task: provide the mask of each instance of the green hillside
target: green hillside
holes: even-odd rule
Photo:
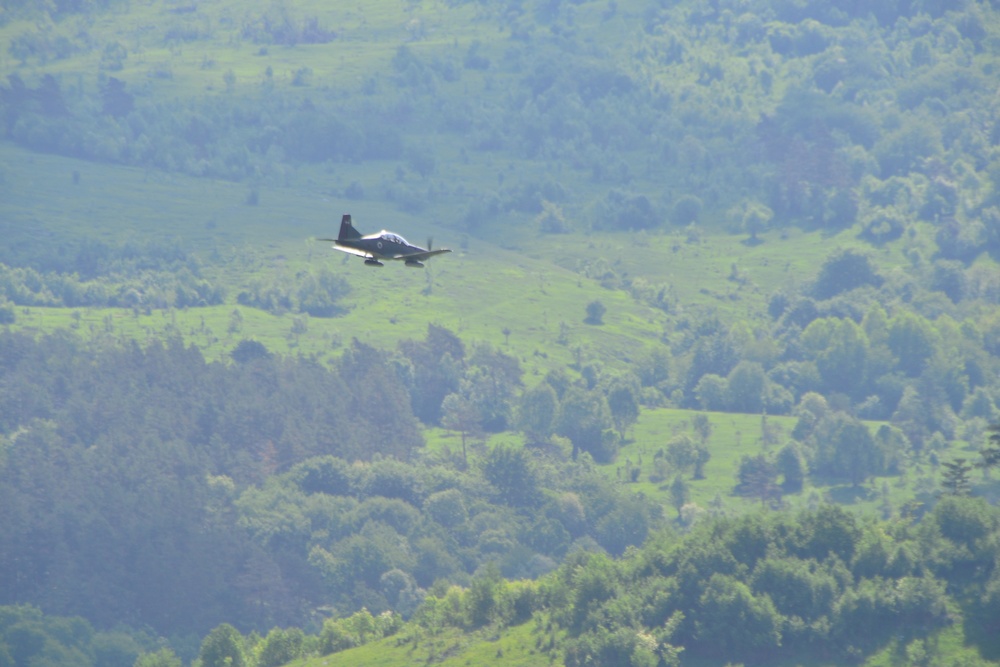
[[[476,633],[444,632],[437,636],[423,637],[419,635],[403,638],[395,636],[349,650],[336,656],[347,664],[362,666],[370,665],[387,667],[411,665],[417,663],[433,663],[447,666],[473,664],[501,664],[522,667],[542,666],[552,664],[554,653],[544,649],[544,642],[538,641],[540,636],[547,640],[545,630],[537,624],[528,622],[499,634],[493,629]],[[295,662],[290,664],[309,666],[322,663],[322,659],[314,658]]]
[[[1000,14],[981,0],[786,1],[534,0],[332,3],[307,0],[163,2],[11,0],[0,7],[0,511],[0,665],[266,666],[339,664],[796,665],[996,664],[998,440],[1000,417],[1000,129]],[[375,270],[323,243],[346,212],[364,234],[383,229],[454,251],[416,270],[393,264]]]
[[[544,667],[554,662],[551,654],[544,650],[545,640],[538,642],[538,628],[529,622],[501,634],[478,640],[475,635],[464,637],[445,636],[440,639],[435,653],[433,648],[428,648],[426,652],[412,649],[412,643],[392,637],[337,654],[339,661],[358,667],[390,667],[411,665],[418,661],[444,665],[493,664],[514,665],[520,667]],[[861,663],[867,667],[876,667],[907,664],[909,659],[925,659],[929,655],[937,655],[933,651],[929,654],[921,641],[908,644],[894,642],[877,655]],[[977,652],[964,646],[962,634],[955,629],[948,629],[930,639],[930,643],[938,647],[948,647],[943,652],[955,660],[963,660],[977,665]],[[330,663],[330,657],[299,660],[289,664],[305,667],[321,666]],[[820,666],[840,664],[817,661],[809,664]],[[690,661],[692,665],[713,664]]]

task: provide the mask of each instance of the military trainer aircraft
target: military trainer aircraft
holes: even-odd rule
[[[433,250],[429,241],[427,249],[408,243],[404,238],[397,234],[384,230],[377,233],[363,236],[352,226],[351,214],[343,214],[338,239],[319,239],[317,240],[333,242],[334,249],[363,257],[367,266],[383,266],[382,260],[403,260],[408,267],[424,267],[422,261],[439,254],[451,252],[448,248]]]

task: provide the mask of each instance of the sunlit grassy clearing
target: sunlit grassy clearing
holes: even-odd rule
[[[763,415],[728,413],[701,413],[707,416],[713,428],[706,444],[712,456],[705,468],[705,479],[693,481],[690,474],[685,475],[690,489],[690,501],[705,509],[712,509],[721,501],[720,509],[729,512],[745,511],[761,503],[734,495],[740,463],[744,456],[773,455],[790,441],[797,417],[768,415],[766,419],[776,443],[765,446],[762,437]],[[846,481],[809,476],[801,492],[783,496],[783,504],[790,509],[804,509],[826,501],[849,505],[867,514],[880,515],[887,509],[895,513],[906,503],[916,499],[925,503],[940,492],[941,469],[931,463],[929,455],[910,462],[903,474],[874,476],[858,487]],[[659,483],[649,482],[649,475],[654,472],[654,455],[676,435],[685,433],[697,440],[691,423],[698,411],[671,409],[645,409],[628,435],[630,440],[620,451],[616,461],[603,469],[631,490],[655,499],[669,507],[672,503],[669,487],[675,473],[670,472],[667,479]],[[933,454],[937,460],[948,460],[958,457],[974,460],[976,455],[964,440],[954,440],[944,449]],[[994,496],[1000,491],[1000,483],[974,473],[971,481],[978,492]],[[641,469],[637,483],[627,481],[628,467]],[[869,429],[874,433],[883,423],[868,422]]]
[[[491,628],[465,634],[451,627],[432,635],[415,628],[407,629],[403,634],[389,637],[376,642],[330,655],[305,659],[290,663],[290,667],[329,667],[333,665],[350,665],[354,667],[407,667],[417,664],[434,664],[443,667],[464,667],[470,665],[500,664],[515,667],[546,667],[553,664],[549,654],[541,649],[548,641],[549,635],[538,628],[535,622],[531,621],[506,629],[499,635]],[[560,639],[564,633],[559,631],[556,635]]]
[[[632,301],[625,293],[608,291],[572,272],[483,241],[467,240],[465,249],[453,233],[430,222],[392,212],[383,205],[323,198],[290,188],[266,188],[257,207],[243,205],[244,187],[230,183],[148,173],[139,169],[91,164],[3,147],[11,156],[27,157],[24,169],[7,173],[4,186],[9,195],[0,206],[11,243],[40,235],[56,241],[88,238],[114,245],[127,241],[142,244],[175,240],[207,262],[203,272],[230,288],[230,302],[255,281],[269,282],[305,270],[331,270],[343,276],[354,290],[344,303],[351,310],[343,317],[327,320],[308,318],[309,332],[299,338],[304,349],[317,349],[311,338],[335,335],[347,343],[353,338],[382,347],[394,347],[399,339],[424,337],[428,322],[454,329],[470,342],[483,341],[509,349],[529,366],[548,368],[569,364],[573,346],[583,346],[586,356],[607,356],[610,360],[632,357],[660,337],[666,316]],[[387,227],[419,243],[434,235],[438,247],[452,245],[454,253],[434,259],[422,272],[394,264],[375,270],[312,239],[335,234],[340,212],[354,212],[356,225],[365,232]],[[289,317],[283,327],[271,317],[262,332],[250,321],[240,333],[267,342],[277,336],[283,339],[293,320]],[[609,308],[603,327],[584,324],[587,303],[598,298]],[[208,323],[216,339],[226,340],[226,329]],[[225,321],[231,309],[205,317],[209,321]],[[80,171],[80,186],[72,185],[72,171]]]
[[[665,515],[672,520],[676,515],[669,487],[677,471],[667,469],[666,479],[656,482],[650,481],[650,475],[656,473],[655,456],[675,435],[686,434],[697,440],[691,421],[696,415],[705,414],[713,428],[706,444],[712,455],[704,470],[705,479],[693,480],[690,470],[683,475],[689,486],[689,501],[706,510],[734,514],[772,506],[734,494],[740,463],[744,456],[773,455],[790,441],[797,418],[790,416],[706,412],[678,409],[643,409],[635,425],[627,431],[627,439],[614,462],[597,465],[607,478],[629,493],[639,493],[661,504]],[[783,506],[789,510],[805,509],[829,502],[845,504],[871,516],[881,515],[887,510],[897,515],[904,504],[915,499],[926,501],[940,490],[940,470],[922,459],[901,475],[873,476],[861,486],[855,486],[846,481],[808,476],[802,491],[782,496]],[[494,446],[523,446],[524,440],[517,434],[508,432],[486,436],[471,434],[466,437],[469,466],[473,466]],[[449,460],[458,460],[462,454],[461,433],[441,428],[425,429],[426,450],[436,456],[446,455]],[[964,441],[956,440],[934,455],[942,460],[956,457],[975,458]],[[1000,492],[1000,482],[986,480],[975,474],[973,481],[976,491],[994,495]],[[765,418],[775,444],[765,445],[761,435]],[[629,470],[640,470],[636,482],[631,481]],[[868,422],[873,434],[882,422]]]
[[[118,42],[129,52],[121,69],[110,73],[139,88],[153,78],[158,89],[170,96],[226,91],[222,75],[230,69],[236,77],[235,90],[264,81],[269,66],[277,81],[289,81],[296,70],[307,66],[312,72],[309,81],[318,88],[356,90],[373,71],[384,70],[400,44],[430,50],[462,44],[496,33],[476,18],[475,6],[449,6],[440,1],[409,3],[382,0],[360,3],[330,3],[308,0],[287,7],[268,0],[235,3],[213,0],[199,2],[194,13],[171,3],[129,3],[123,10],[88,16],[69,16],[55,26],[70,35],[86,34],[97,47],[45,65],[56,74],[97,77],[104,45]],[[285,45],[256,43],[247,36],[262,24],[266,14],[274,21],[286,15],[294,26],[315,18],[319,28],[334,33],[329,43]],[[8,43],[18,36],[40,29],[29,21],[12,21],[0,27],[0,40]],[[14,57],[0,61],[0,71],[6,76],[21,64]]]

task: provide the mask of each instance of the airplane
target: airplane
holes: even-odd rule
[[[381,260],[403,260],[406,266],[415,267],[424,267],[422,261],[436,255],[451,252],[448,248],[433,250],[429,240],[427,249],[411,244],[398,234],[384,230],[376,233],[363,236],[352,226],[351,214],[343,214],[338,239],[316,239],[335,243],[332,248],[365,258],[365,266],[385,266]]]

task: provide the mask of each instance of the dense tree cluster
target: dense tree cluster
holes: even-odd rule
[[[995,510],[956,485],[920,523],[866,521],[830,505],[798,516],[764,514],[701,522],[685,537],[660,532],[662,510],[608,482],[582,450],[576,461],[557,447],[478,447],[472,459],[418,454],[421,439],[400,374],[417,380],[452,352],[458,393],[485,367],[515,367],[487,347],[467,355],[461,342],[445,329],[431,327],[427,339],[403,344],[397,360],[355,342],[332,371],[303,360],[281,359],[247,341],[229,365],[205,362],[197,350],[176,343],[118,347],[59,335],[36,339],[10,332],[0,337],[2,412],[0,559],[5,604],[28,601],[54,613],[83,616],[103,628],[124,622],[173,636],[215,628],[201,644],[200,660],[274,666],[300,654],[336,652],[401,630],[404,617],[429,628],[515,624],[543,612],[568,634],[552,646],[570,664],[647,664],[650,659],[674,660],[680,649],[709,659],[754,662],[819,651],[833,659],[856,659],[900,635],[908,642],[953,621],[949,608],[960,602],[968,630],[990,651],[990,613],[996,605],[995,534],[1000,527]],[[888,425],[873,433],[814,393],[803,398],[794,443],[771,455],[745,458],[736,492],[767,500],[800,489],[806,471],[861,482],[869,475],[892,468],[906,437]],[[96,664],[100,650],[166,667],[179,659],[141,635],[96,633],[84,620],[51,620],[30,608],[15,608],[0,623],[0,646],[9,653],[73,655],[78,664]],[[574,399],[584,401],[572,416],[543,419],[524,402],[512,417],[550,446],[560,418],[574,424],[595,409],[587,400],[622,405],[622,420],[633,414],[628,382],[574,386],[555,374],[525,395],[547,400],[558,417]],[[695,436],[677,435],[661,454],[669,469],[696,476],[711,423],[695,419]],[[246,636],[221,621],[256,630],[297,625],[318,633],[274,629],[266,636]],[[319,605],[336,613],[319,629],[308,619]],[[79,629],[71,640],[48,625],[69,622]],[[686,500],[680,475],[673,482],[679,513]],[[989,466],[996,443],[990,439],[980,463]],[[492,412],[476,408],[473,419],[485,424]],[[534,583],[516,584],[500,577],[532,579],[553,572]],[[619,563],[601,554],[628,555]]]
[[[306,313],[314,317],[334,317],[344,312],[344,306],[339,303],[343,297],[350,293],[350,285],[345,279],[325,269],[315,272],[301,272],[293,277],[275,277],[268,280],[256,279],[244,290],[237,295],[237,302],[242,305],[261,309],[278,315],[290,312]]]
[[[516,430],[524,432],[532,444],[544,447],[552,444],[554,435],[569,439],[574,460],[584,451],[599,463],[613,461],[627,428],[638,418],[640,386],[631,375],[622,376],[602,374],[594,365],[580,368],[580,377],[574,380],[564,371],[553,371],[540,384],[530,388],[522,388],[522,372],[517,359],[488,345],[478,343],[468,355],[464,343],[450,330],[431,324],[424,341],[402,340],[394,364],[403,382],[410,390],[414,413],[426,424],[439,424],[466,435]]]
[[[184,270],[175,273],[159,272],[146,272],[128,277],[117,275],[91,281],[82,281],[76,275],[57,273],[41,274],[31,268],[12,268],[0,263],[0,297],[5,302],[20,306],[64,307],[72,308],[87,307],[104,307],[142,309],[183,308],[221,304],[226,295],[223,288]]]
[[[994,343],[1000,321],[989,307],[952,308],[930,289],[937,274],[915,271],[912,277],[896,273],[891,282],[878,272],[864,255],[850,250],[834,252],[823,264],[815,282],[798,294],[774,293],[769,304],[770,321],[738,321],[727,327],[714,318],[685,318],[671,341],[675,357],[672,364],[686,374],[658,383],[660,394],[685,406],[717,411],[801,413],[808,397],[818,393],[835,408],[863,418],[892,421],[918,450],[936,433],[953,440],[963,419],[995,420],[1000,360]]]
[[[0,251],[0,300],[21,306],[69,307],[180,308],[220,304],[225,300],[226,292],[222,286],[205,278],[201,260],[183,248],[179,242],[123,243],[115,247],[95,240],[81,240],[75,243],[63,242],[55,246],[24,242],[7,244]]]
[[[33,664],[89,667],[99,665],[114,667],[132,667],[140,656],[155,653],[160,649],[155,638],[136,630],[96,631],[92,625],[81,617],[46,616],[38,608],[30,606],[0,606],[0,665],[12,667]],[[173,651],[163,648],[164,653],[173,656]],[[162,667],[175,667],[163,663]]]
[[[22,240],[0,249],[0,303],[20,306],[129,308],[139,310],[198,307],[223,304],[227,298],[227,291],[218,277],[206,278],[205,258],[192,252],[180,240],[142,243],[128,241],[115,245],[84,238],[59,242],[54,248],[48,244]],[[237,303],[277,314],[304,313],[314,317],[334,317],[344,312],[343,299],[352,289],[345,279],[325,269],[254,279],[236,295]]]
[[[0,335],[0,503],[5,509],[0,526],[0,603],[30,602],[52,612],[81,615],[102,627],[122,622],[172,635],[204,630],[222,620],[263,630],[275,624],[305,624],[313,608],[328,605],[343,613],[366,607],[374,613],[393,608],[410,615],[437,580],[468,584],[471,574],[486,563],[497,561],[505,577],[534,577],[552,569],[572,547],[619,553],[642,542],[661,517],[657,509],[606,481],[587,455],[570,462],[567,452],[498,447],[461,462],[417,453],[423,441],[405,384],[399,382],[410,356],[387,362],[385,354],[355,342],[330,370],[311,361],[281,358],[249,340],[237,346],[231,364],[207,363],[197,350],[179,343],[121,346],[60,334],[37,339],[10,332]],[[501,382],[518,383],[521,371],[503,354],[482,347],[466,357],[460,342],[453,351],[470,365],[456,378],[482,426],[506,414],[512,400]],[[428,340],[402,346],[414,353],[437,341],[457,343],[451,332],[431,327]],[[415,382],[433,383],[422,370],[411,371]],[[509,369],[506,379],[482,369]]]
[[[0,527],[1,588],[4,602],[29,601],[62,613],[78,613],[103,626],[125,621],[178,631],[201,627],[227,612],[242,623],[248,618],[247,587],[256,585],[245,569],[272,562],[255,558],[245,531],[237,527],[232,504],[238,491],[303,458],[326,454],[366,461],[377,455],[406,459],[422,439],[404,393],[375,353],[358,346],[349,353],[367,368],[349,383],[319,364],[270,357],[228,366],[206,363],[198,351],[175,342],[145,348],[89,346],[66,334],[36,340],[10,332],[0,337],[2,453],[0,457],[0,494],[5,511]]]
[[[952,497],[944,499],[920,522],[863,520],[833,505],[792,515],[754,514],[705,522],[686,536],[658,531],[646,545],[617,562],[603,554],[577,549],[558,569],[535,581],[507,581],[493,565],[482,569],[463,588],[437,584],[413,605],[409,623],[390,611],[374,614],[366,609],[325,621],[315,634],[275,627],[265,636],[255,633],[244,636],[229,623],[218,624],[202,641],[198,655],[202,665],[272,667],[298,657],[336,653],[395,634],[397,645],[418,644],[450,627],[468,631],[483,627],[499,629],[533,620],[538,650],[571,665],[678,665],[690,658],[710,663],[771,664],[777,661],[855,662],[892,643],[900,656],[920,650],[930,659],[939,649],[925,638],[961,618],[973,652],[963,664],[987,664],[974,657],[977,652],[988,659],[1000,652],[995,627],[1000,591],[995,534],[1000,527],[1000,514],[982,500]],[[147,637],[96,633],[81,619],[45,618],[32,608],[0,608],[0,648],[12,656],[47,654],[52,664],[97,664],[98,654],[126,662],[140,652],[143,667],[179,665],[171,650],[158,648]],[[407,592],[405,576],[392,570],[382,583],[392,591]]]
[[[666,650],[673,647],[717,663],[771,664],[782,659],[820,655],[831,661],[855,660],[894,639],[906,645],[953,621],[949,591],[969,591],[962,608],[987,654],[996,650],[995,639],[979,633],[994,624],[987,611],[995,604],[994,581],[997,576],[995,546],[989,536],[997,529],[998,513],[981,500],[947,499],[920,524],[865,522],[832,505],[796,516],[754,515],[704,524],[683,539],[660,535],[631,559],[616,563],[598,556],[581,555],[577,565],[566,564],[547,582],[552,599],[561,603],[554,615],[569,632],[565,660],[570,665],[646,664],[636,652],[645,633],[653,638],[654,655],[667,659]]]

